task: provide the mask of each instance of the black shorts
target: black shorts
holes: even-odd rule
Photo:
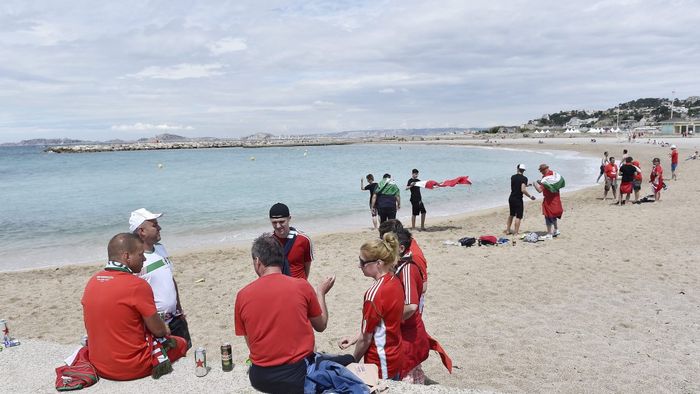
[[[418,202],[411,201],[412,209],[412,214],[413,216],[417,216],[422,213],[422,214],[426,214],[426,210],[422,201],[416,201]]]
[[[522,198],[509,198],[510,217],[511,216],[513,216],[519,219],[522,219],[523,217],[524,210],[524,206]]]
[[[637,191],[641,190],[641,181],[639,180],[634,180],[633,183],[633,190]]]
[[[309,356],[309,360],[304,359],[292,364],[266,367],[258,366],[254,364],[249,367],[249,379],[254,389],[267,393],[304,393],[304,384],[307,370],[308,362],[313,362],[313,353]]]
[[[390,219],[396,219],[396,216],[397,210],[395,206],[393,207],[388,207],[384,208],[380,207],[377,210],[378,213],[380,217],[380,223],[382,223],[387,220]]]

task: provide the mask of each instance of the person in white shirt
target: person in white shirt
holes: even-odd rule
[[[146,258],[142,269],[138,275],[149,283],[152,289],[157,310],[169,327],[172,334],[183,338],[187,341],[187,348],[191,348],[191,340],[187,322],[181,305],[176,281],[173,276],[173,266],[165,247],[158,242],[161,240],[160,227],[157,220],[163,213],[153,213],[142,207],[132,212],[129,220],[130,232],[138,236],[144,242],[144,254]]]

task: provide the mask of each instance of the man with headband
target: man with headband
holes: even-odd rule
[[[284,203],[276,203],[270,208],[269,215],[270,221],[274,231],[274,236],[284,248],[284,264],[282,268],[282,273],[286,275],[298,278],[308,279],[310,271],[310,266],[313,259],[313,250],[311,240],[303,233],[290,226],[291,218],[289,209]]]

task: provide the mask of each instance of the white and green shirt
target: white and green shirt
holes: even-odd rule
[[[166,250],[160,243],[154,244],[154,251],[149,253],[144,253],[146,260],[140,273],[138,275],[149,283],[153,291],[155,304],[158,311],[165,313],[165,319],[166,323],[170,321],[175,316],[177,307],[177,293],[173,276],[173,267]]]

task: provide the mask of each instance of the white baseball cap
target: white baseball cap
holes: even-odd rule
[[[670,148],[672,149],[676,149],[676,145],[671,145]]]
[[[523,164],[518,164],[517,167],[518,170],[524,170],[522,171],[526,170],[526,166]]]
[[[132,212],[129,219],[129,230],[132,234],[144,221],[156,219],[162,216],[164,213],[153,213],[149,211],[144,208],[140,208]]]

